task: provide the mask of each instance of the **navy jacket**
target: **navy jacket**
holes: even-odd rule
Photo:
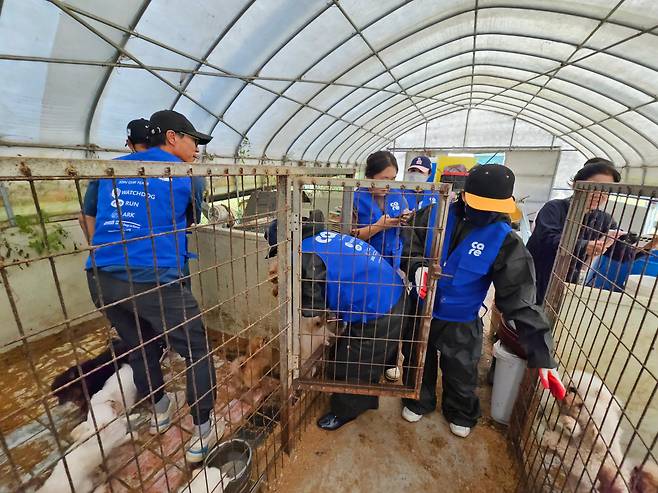
[[[537,304],[543,303],[565,224],[572,198],[565,199],[555,199],[546,203],[540,210],[535,221],[533,233],[527,243],[527,247],[533,257],[536,273]],[[568,282],[577,282],[583,263],[586,258],[586,247],[588,242],[597,239],[606,234],[611,230],[617,229],[617,225],[609,214],[601,210],[596,209],[587,213],[581,222],[587,228],[582,228],[573,253],[575,258],[570,264],[567,276]]]

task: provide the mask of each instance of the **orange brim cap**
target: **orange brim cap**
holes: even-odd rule
[[[479,196],[466,192],[464,194],[464,199],[467,205],[474,209],[478,210],[513,214],[516,210],[516,205],[513,198],[499,199],[488,198]]]

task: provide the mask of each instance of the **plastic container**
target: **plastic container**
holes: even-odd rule
[[[514,354],[501,343],[501,341],[497,341],[494,345],[493,350],[493,355],[496,359],[493,388],[491,402],[491,414],[493,419],[498,422],[504,424],[509,424],[512,411],[526,367],[526,361]]]

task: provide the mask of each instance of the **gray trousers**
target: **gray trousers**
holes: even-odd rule
[[[100,308],[116,329],[121,339],[132,349],[138,348],[130,353],[129,359],[140,398],[151,395],[156,403],[164,394],[164,381],[160,363],[161,345],[164,341],[186,361],[187,401],[191,408],[194,424],[206,423],[213,408],[216,390],[216,376],[212,358],[209,351],[205,329],[202,323],[198,306],[189,286],[184,283],[176,283],[157,289],[150,293],[143,293],[158,285],[149,283],[133,283],[134,301],[130,299],[131,292],[129,283],[115,278],[108,273],[98,271],[98,277],[90,270],[87,274],[90,293],[95,305]],[[113,306],[105,306],[125,298],[130,298]]]

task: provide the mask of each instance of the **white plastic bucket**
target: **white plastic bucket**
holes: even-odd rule
[[[491,402],[491,414],[493,419],[497,422],[508,425],[512,411],[526,367],[526,361],[511,352],[499,341],[494,344],[493,351],[493,355],[496,359],[493,388]]]

